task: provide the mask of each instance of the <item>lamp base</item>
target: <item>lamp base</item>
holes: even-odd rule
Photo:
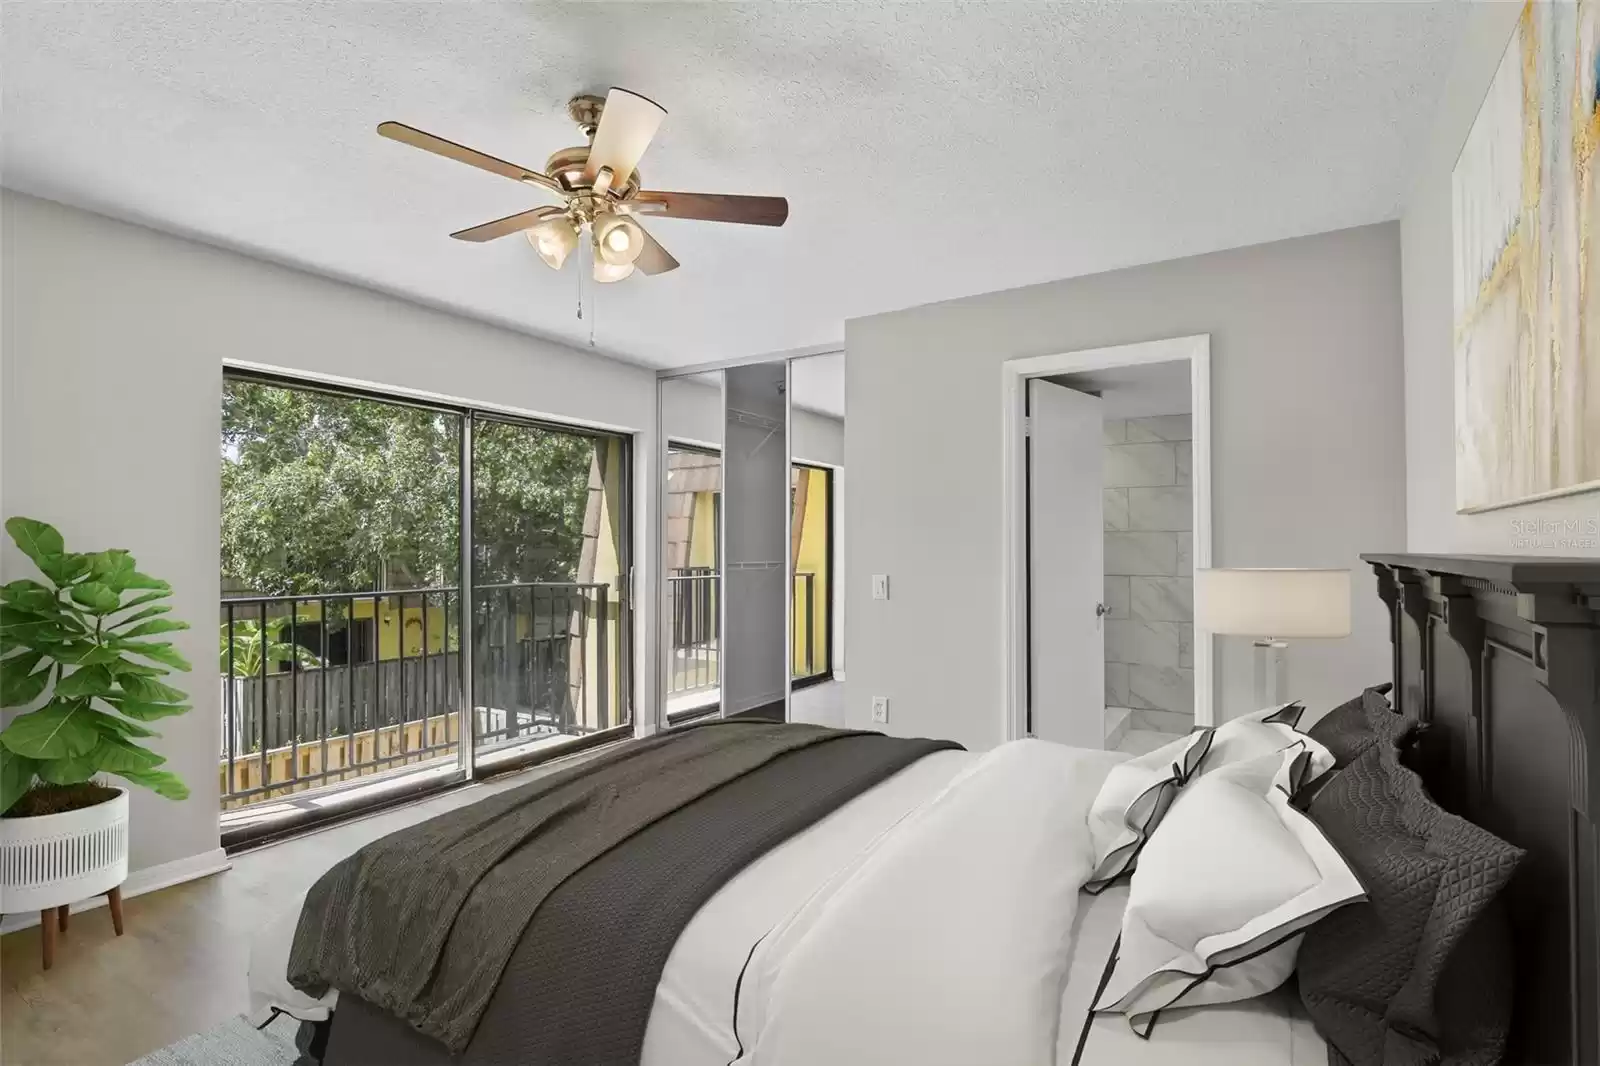
[[[1279,640],[1266,639],[1253,641],[1254,659],[1255,696],[1258,710],[1279,705],[1286,700],[1286,655],[1287,643]]]

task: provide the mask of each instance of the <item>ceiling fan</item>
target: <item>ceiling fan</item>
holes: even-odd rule
[[[640,95],[614,86],[605,98],[582,94],[570,100],[567,111],[589,141],[586,145],[562,149],[550,156],[543,172],[516,165],[395,121],[381,122],[376,131],[384,137],[551,192],[565,200],[563,206],[542,206],[450,234],[463,241],[483,242],[523,232],[545,263],[558,271],[588,231],[594,250],[594,280],[601,282],[621,281],[638,270],[650,276],[676,269],[680,263],[638,223],[639,217],[654,216],[770,226],[783,226],[789,212],[786,198],[774,197],[653,191],[642,189],[637,164],[667,113],[662,107]]]

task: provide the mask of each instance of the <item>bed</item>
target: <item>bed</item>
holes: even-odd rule
[[[1083,1064],[1318,1064],[1328,1062],[1328,1049],[1289,986],[1243,1002],[1168,1012],[1145,1038],[1118,1015],[1089,1013],[1121,924],[1126,885],[1094,895],[1079,891],[1093,861],[1059,828],[1078,819],[1120,756],[1023,741],[986,754],[943,749],[924,753],[763,853],[718,886],[677,931],[652,992],[636,1060],[648,1066],[836,1061],[839,1046],[867,1061],[1070,1063],[1080,1048]],[[1595,1026],[1597,941],[1593,788],[1597,627],[1588,596],[1600,596],[1597,564],[1370,556],[1393,625],[1397,710],[1431,725],[1415,756],[1432,790],[1529,853],[1533,871],[1514,879],[1510,900],[1519,945],[1517,1009],[1509,1062],[1573,1064],[1600,1062]],[[525,1021],[546,989],[505,981],[470,1041],[456,1053],[356,995],[310,995],[284,980],[297,915],[291,911],[260,933],[253,951],[251,982],[256,1005],[308,1019],[306,1035],[324,1066],[518,1062]],[[981,1051],[958,1046],[963,1033],[983,1033]],[[1006,814],[1019,808],[1035,814],[1020,824]],[[949,957],[965,960],[956,973],[938,963]],[[920,936],[895,932],[902,917]]]

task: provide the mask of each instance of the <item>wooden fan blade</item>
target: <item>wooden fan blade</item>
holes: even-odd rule
[[[782,226],[788,218],[787,198],[775,197],[654,191],[641,191],[630,201],[640,213],[658,216],[769,226]]]
[[[613,187],[620,189],[625,186],[666,115],[665,109],[644,97],[624,89],[613,87],[609,91],[590,150],[584,174],[586,181],[593,182],[601,167],[610,167]]]
[[[634,262],[635,267],[647,275],[661,274],[678,268],[680,264],[674,257],[641,226],[640,230],[644,238],[642,250]]]
[[[546,218],[565,213],[561,208],[546,206],[519,213],[450,234],[455,239],[472,242],[484,242],[524,231],[533,227]]]
[[[516,181],[533,184],[558,192],[562,192],[558,182],[546,175],[497,158],[398,122],[386,121],[377,126],[377,132],[382,136]]]

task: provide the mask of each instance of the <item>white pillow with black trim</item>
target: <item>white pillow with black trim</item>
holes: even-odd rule
[[[1126,1014],[1136,1030],[1161,1010],[1243,1000],[1272,991],[1291,975],[1304,931],[1329,912],[1366,897],[1360,882],[1313,821],[1290,805],[1290,795],[1306,777],[1312,755],[1296,749],[1219,766],[1187,783],[1142,851],[1130,885],[1114,967],[1093,1009]]]
[[[1307,752],[1311,757],[1304,770],[1307,782],[1334,768],[1335,759],[1330,750],[1296,727],[1305,707],[1301,702],[1296,701],[1260,710],[1231,720],[1214,728],[1210,747],[1198,771],[1201,776],[1231,763],[1250,760],[1291,749]]]
[[[1093,873],[1083,887],[1094,894],[1136,866],[1138,852],[1167,811],[1179,789],[1198,770],[1210,746],[1212,730],[1206,728],[1187,735],[1145,755],[1118,764],[1110,772],[1096,796],[1087,817],[1095,858]]]

